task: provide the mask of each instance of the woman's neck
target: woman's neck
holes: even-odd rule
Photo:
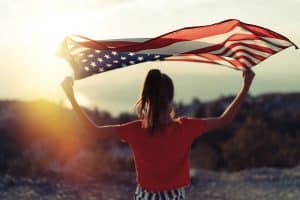
[[[160,124],[167,124],[171,123],[175,121],[172,117],[168,115],[168,116],[161,117],[160,120]]]
[[[168,115],[167,116],[165,115],[160,117],[160,122],[159,124],[163,126],[171,124],[174,122],[176,122],[176,121],[172,116]],[[146,127],[147,122],[145,120],[144,122],[145,119],[142,120],[144,121],[143,123],[146,128],[147,126]]]

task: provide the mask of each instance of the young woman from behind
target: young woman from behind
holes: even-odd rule
[[[134,199],[138,200],[185,199],[185,189],[190,183],[190,177],[189,173],[190,165],[189,156],[192,142],[198,137],[209,131],[220,128],[230,123],[234,118],[238,112],[242,103],[247,95],[250,86],[255,75],[253,71],[249,69],[243,72],[243,84],[240,91],[231,103],[220,116],[205,118],[198,118],[182,116],[176,118],[172,106],[174,94],[174,88],[172,80],[169,76],[157,69],[152,69],[148,73],[145,79],[140,97],[136,104],[136,112],[138,116],[138,120],[131,121],[123,124],[100,126],[91,121],[79,106],[74,96],[73,89],[73,79],[67,76],[61,84],[77,115],[79,120],[84,126],[91,137],[100,138],[115,138],[128,143],[133,153],[135,164],[137,186]]]

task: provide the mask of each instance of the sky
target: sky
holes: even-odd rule
[[[281,33],[300,46],[300,0],[224,0],[220,1],[214,0],[109,0],[54,0],[50,1],[32,0],[23,1],[19,0],[0,0],[0,7],[0,61],[2,65],[0,69],[0,99],[16,99],[29,100],[40,98],[67,104],[66,98],[59,86],[64,77],[72,73],[67,62],[55,55],[55,51],[64,37],[70,34],[80,34],[95,39],[138,38],[145,38],[154,37],[181,28],[191,26],[206,25],[233,18],[249,23],[260,25]],[[223,96],[236,94],[241,86],[242,80],[241,72],[225,67],[215,65],[183,62],[150,62],[99,74],[76,82],[74,88],[77,99],[81,105],[109,111],[114,115],[124,111],[133,111],[133,106],[139,95],[144,78],[148,70],[152,68],[159,68],[173,79],[175,87],[175,101],[181,101],[188,104],[194,98],[198,98],[202,101],[207,101]],[[256,76],[250,91],[251,95],[279,92],[299,92],[300,64],[299,50],[290,47],[254,67]]]

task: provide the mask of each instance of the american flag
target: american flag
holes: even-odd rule
[[[60,55],[68,60],[73,68],[75,79],[79,79],[107,71],[140,63],[148,61],[183,61],[209,63],[222,65],[241,70],[255,66],[270,56],[279,52],[291,46],[298,47],[286,37],[271,30],[255,25],[245,23],[235,19],[233,19],[210,25],[190,27],[184,28],[167,33],[157,37],[144,39],[140,38],[130,39],[104,40],[94,40],[78,35],[72,35],[65,38],[60,48]]]

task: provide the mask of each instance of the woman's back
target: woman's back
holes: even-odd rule
[[[149,191],[165,191],[189,185],[190,181],[189,172],[189,156],[191,144],[195,137],[202,134],[205,128],[204,120],[194,118],[180,117],[173,122],[167,125],[159,127],[154,134],[149,134],[143,126],[143,120],[138,120],[123,124],[118,129],[119,138],[129,143],[130,146],[134,155],[135,164],[137,176],[137,182],[145,189]]]

